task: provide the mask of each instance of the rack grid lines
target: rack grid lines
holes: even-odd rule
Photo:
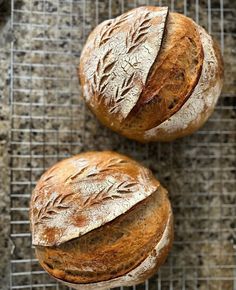
[[[149,167],[169,191],[175,217],[175,243],[168,259],[155,276],[141,285],[119,289],[147,290],[236,290],[236,174],[235,170],[236,154],[236,105],[235,101],[236,33],[235,25],[236,7],[232,1],[226,0],[98,0],[12,0],[11,22],[14,38],[11,48],[11,129],[10,150],[11,166],[10,170],[11,182],[10,186],[11,200],[11,238],[14,248],[11,258],[11,274],[10,289],[51,290],[61,290],[68,289],[49,277],[38,264],[31,242],[28,214],[28,206],[31,193],[40,175],[50,166],[59,160],[83,151],[112,149],[131,156]],[[225,60],[225,83],[223,91],[214,114],[203,128],[196,134],[174,142],[143,145],[122,138],[100,125],[87,109],[80,95],[80,89],[76,74],[81,50],[90,31],[100,22],[141,5],[169,6],[170,10],[185,14],[207,29],[219,43]]]

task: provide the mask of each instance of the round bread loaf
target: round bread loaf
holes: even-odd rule
[[[139,283],[150,277],[165,260],[172,244],[173,236],[173,220],[171,207],[166,191],[154,177],[151,171],[126,156],[106,151],[108,152],[93,152],[83,153],[58,163],[43,174],[36,186],[33,193],[30,206],[30,217],[33,243],[36,249],[36,254],[42,267],[55,278],[74,289],[105,289],[124,285],[127,286]]]
[[[148,6],[134,9],[114,19],[103,22],[95,28],[89,37],[82,52],[79,70],[79,75],[84,97],[89,107],[102,123],[117,132],[129,138],[143,142],[154,141],[169,141],[192,133],[203,125],[213,111],[221,90],[223,82],[223,63],[219,48],[206,31],[189,18],[179,14],[169,12],[167,7],[152,7]]]

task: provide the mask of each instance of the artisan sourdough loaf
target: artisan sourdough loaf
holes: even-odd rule
[[[223,82],[223,62],[218,46],[206,32],[206,31],[189,18],[179,14],[169,12],[167,7],[152,7],[148,6],[134,9],[114,19],[103,22],[93,30],[88,39],[82,52],[79,70],[79,75],[84,97],[89,107],[102,123],[119,133],[129,138],[143,142],[154,141],[169,141],[192,133],[203,125],[213,111],[215,105],[220,94]]]
[[[42,267],[55,278],[74,289],[105,289],[124,285],[126,286],[139,283],[150,277],[165,260],[172,244],[173,236],[173,220],[171,208],[166,191],[154,177],[149,170],[128,157],[112,152],[91,152],[78,155],[60,162],[55,165],[43,174],[36,186],[32,196],[30,208],[30,215],[33,243],[36,249],[36,254]]]

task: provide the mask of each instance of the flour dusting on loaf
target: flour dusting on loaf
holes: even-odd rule
[[[126,118],[137,102],[142,92],[143,87],[146,82],[149,72],[159,52],[164,31],[165,23],[168,11],[166,7],[152,10],[147,8],[141,7],[116,18],[116,19],[104,22],[98,26],[89,38],[84,48],[81,56],[80,69],[84,76],[81,80],[83,84],[84,97],[91,105],[91,107],[103,104],[109,106],[109,114],[114,115],[121,120]]]
[[[47,171],[41,178],[37,184],[32,197],[30,214],[33,242],[34,245],[51,246],[57,245],[85,234],[90,231],[95,229],[123,214],[135,205],[156,191],[159,185],[148,169],[142,167],[132,160],[127,157],[116,153],[103,152],[95,153],[85,153],[65,160],[59,163]]]

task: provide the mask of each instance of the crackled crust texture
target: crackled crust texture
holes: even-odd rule
[[[192,20],[180,14],[169,12],[167,7],[154,7],[148,6],[134,9],[114,19],[106,21],[97,26],[90,35],[82,52],[79,70],[79,75],[84,97],[89,107],[102,123],[117,132],[129,138],[143,142],[156,141],[167,141],[190,134],[199,128],[207,119],[213,110],[222,88],[223,70],[222,58],[216,44],[214,44],[210,36]],[[173,117],[175,125],[170,124],[166,125]],[[186,103],[191,103],[191,110],[187,109]],[[201,101],[195,95],[201,95]],[[179,120],[175,120],[175,114]],[[180,119],[185,115],[183,121]]]
[[[32,196],[30,208],[30,215],[33,243],[36,249],[36,254],[42,267],[55,278],[76,289],[101,289],[123,285],[129,285],[139,283],[150,277],[165,260],[172,244],[173,237],[172,212],[166,191],[154,177],[150,171],[133,160],[123,155],[108,151],[83,153],[58,163],[45,172],[37,184]]]

